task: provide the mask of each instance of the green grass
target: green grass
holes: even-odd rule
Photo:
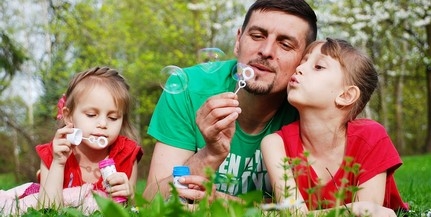
[[[9,189],[18,185],[15,180],[14,175],[11,173],[7,173],[3,174],[0,174],[0,188],[1,190],[5,190]]]
[[[431,209],[431,201],[430,197],[431,191],[431,154],[415,156],[410,156],[402,157],[403,164],[395,173],[395,177],[397,184],[397,186],[404,201],[409,203],[410,209],[417,211],[422,211],[426,210]]]
[[[91,217],[106,216],[169,216],[174,213],[177,216],[199,216],[203,215],[212,216],[235,216],[243,216],[246,212],[248,216],[268,217],[276,216],[278,217],[286,215],[274,214],[262,215],[259,210],[249,207],[244,207],[244,204],[230,204],[229,213],[225,210],[224,205],[215,203],[215,206],[207,207],[204,202],[200,212],[180,214],[182,205],[180,203],[176,204],[171,202],[166,203],[163,198],[158,198],[151,204],[143,205],[142,199],[137,198],[142,194],[146,184],[146,180],[138,180],[136,187],[137,205],[143,213],[137,214],[120,208],[111,201],[101,199],[101,209],[102,213],[98,212],[94,213]],[[429,197],[431,190],[431,154],[426,155],[410,156],[402,157],[404,164],[394,173],[398,188],[402,196],[404,201],[409,203],[410,207],[413,211],[410,216],[424,216],[419,214],[431,209],[431,203]],[[41,211],[33,209],[25,216],[51,216],[55,215],[70,216],[82,216],[78,214],[69,214],[77,211],[69,209],[61,210],[46,210],[42,211],[45,215],[41,215]],[[12,174],[0,174],[0,189],[6,190],[17,185]],[[255,195],[251,195],[254,199],[249,201],[255,200]],[[207,215],[209,211],[213,215]]]

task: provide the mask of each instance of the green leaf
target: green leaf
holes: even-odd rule
[[[116,203],[112,200],[111,199],[102,197],[96,194],[93,194],[103,216],[110,217],[127,217],[129,216],[124,207],[117,203]]]

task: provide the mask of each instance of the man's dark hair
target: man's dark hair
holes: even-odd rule
[[[306,38],[307,45],[316,40],[317,34],[317,18],[315,13],[313,9],[303,0],[258,0],[252,4],[248,10],[243,23],[242,28],[242,32],[245,29],[250,19],[252,13],[257,10],[264,11],[278,11],[283,12],[287,14],[293,15],[303,19],[309,24],[310,30],[309,34]]]

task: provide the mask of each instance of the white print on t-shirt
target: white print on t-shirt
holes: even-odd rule
[[[231,153],[227,157],[224,162],[220,166],[218,172],[219,178],[222,179],[221,183],[216,184],[217,190],[223,192],[233,195],[243,194],[253,190],[265,188],[270,189],[266,168],[263,163],[260,150],[257,150],[254,156],[245,158],[245,159],[241,156]],[[232,175],[234,183],[224,183],[222,178],[226,178],[228,174]]]

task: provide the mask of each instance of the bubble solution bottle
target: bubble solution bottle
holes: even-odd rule
[[[99,167],[103,180],[103,184],[105,185],[105,189],[107,187],[109,187],[109,185],[106,181],[107,177],[116,172],[117,172],[116,169],[114,160],[112,158],[108,158],[99,162]],[[115,202],[119,203],[123,203],[127,201],[127,198],[122,196],[118,196],[112,198]]]
[[[183,189],[187,189],[189,187],[186,185],[184,185],[179,182],[179,177],[180,179],[183,175],[184,176],[190,175],[190,170],[188,166],[174,166],[172,176],[173,174],[173,185],[177,188]],[[180,197],[180,201],[185,203],[189,203],[189,201],[187,199],[183,198]]]

